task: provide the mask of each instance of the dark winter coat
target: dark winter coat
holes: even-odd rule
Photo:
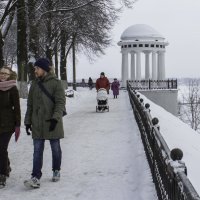
[[[93,87],[93,80],[90,78],[89,77],[88,84],[88,85],[90,88]]]
[[[39,79],[36,79],[36,80],[32,82],[29,92],[27,104],[27,111],[25,117],[24,123],[27,124],[31,124],[32,126],[32,135],[33,139],[59,139],[64,137],[63,122],[62,117],[63,111],[65,107],[65,96],[64,89],[60,80],[58,80],[54,74],[50,73],[48,73],[46,77],[42,80],[43,85],[46,89],[55,99],[55,104],[51,101],[39,87],[38,84]],[[58,122],[54,131],[49,132],[49,130],[50,122],[46,121],[50,119],[56,119]]]
[[[0,89],[0,134],[3,133],[13,133],[15,129],[16,126],[20,126],[21,124],[21,117],[20,106],[20,102],[18,90],[16,86],[15,86],[10,89],[6,91],[1,91]]]
[[[114,81],[113,83],[112,81],[111,88],[112,92],[113,90],[113,95],[119,95],[119,85],[120,87],[119,81]]]
[[[102,77],[104,78],[98,78],[96,81],[96,88],[97,92],[100,88],[102,88],[106,89],[109,94],[110,85],[109,81],[107,77]]]

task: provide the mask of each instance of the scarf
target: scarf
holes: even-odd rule
[[[17,85],[16,80],[8,80],[10,81],[6,81],[0,82],[0,91],[6,91]]]

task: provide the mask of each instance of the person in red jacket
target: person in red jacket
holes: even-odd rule
[[[97,92],[100,88],[102,88],[106,89],[108,94],[109,94],[110,85],[109,81],[107,77],[105,77],[105,73],[103,72],[101,72],[100,76],[101,77],[97,79],[96,82],[96,88]]]

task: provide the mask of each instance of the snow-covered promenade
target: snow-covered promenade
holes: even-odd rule
[[[0,200],[38,200],[107,200],[156,200],[156,194],[149,167],[145,155],[138,128],[134,118],[132,109],[129,102],[128,93],[124,91],[120,91],[120,95],[118,99],[113,99],[110,93],[109,100],[110,112],[100,113],[96,113],[96,94],[95,90],[90,91],[85,88],[78,88],[78,92],[76,93],[74,98],[67,98],[67,108],[68,114],[64,119],[65,137],[61,142],[63,158],[60,182],[54,183],[51,182],[51,152],[49,143],[47,140],[44,154],[43,175],[41,181],[41,185],[40,189],[30,190],[26,189],[23,184],[24,179],[30,178],[32,166],[32,157],[33,149],[31,137],[26,135],[23,124],[21,130],[21,136],[17,145],[14,141],[14,137],[12,138],[9,150],[11,162],[12,172],[10,177],[7,181],[7,186],[1,190],[0,196]],[[21,100],[22,113],[23,118],[26,108],[26,100]]]

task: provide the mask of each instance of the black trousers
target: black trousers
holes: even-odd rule
[[[1,133],[0,136],[0,174],[5,175],[7,175],[7,170],[9,162],[8,155],[8,150],[7,152],[9,142],[11,138],[12,134],[13,133]]]

